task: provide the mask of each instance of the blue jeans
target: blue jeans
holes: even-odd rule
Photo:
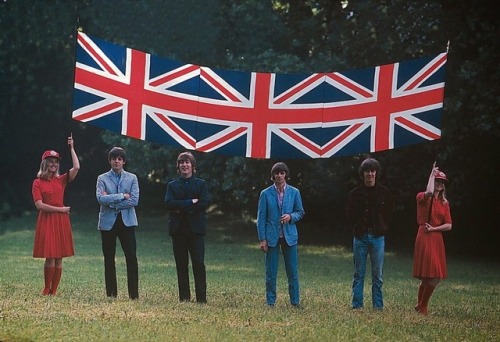
[[[372,276],[372,298],[373,308],[378,309],[383,309],[383,295],[382,291],[383,279],[384,249],[385,251],[385,240],[384,236],[375,237],[373,234],[365,234],[360,238],[353,237],[353,255],[355,272],[353,277],[352,294],[353,292],[352,307],[355,308],[363,308],[363,299],[364,281],[366,270],[366,266],[367,256],[370,255]]]
[[[284,239],[280,238],[277,246],[268,248],[265,259],[266,273],[266,300],[268,305],[274,305],[276,302],[276,283],[278,270],[279,254],[280,248],[282,250],[288,282],[288,288],[290,299],[290,303],[293,305],[300,305],[299,291],[298,268],[298,249],[297,245],[292,246],[288,246]]]

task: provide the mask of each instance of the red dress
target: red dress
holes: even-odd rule
[[[419,226],[414,248],[413,273],[413,277],[418,278],[447,278],[447,270],[445,249],[442,232],[425,232],[425,225],[428,221],[431,226],[438,226],[447,223],[452,223],[450,211],[449,202],[444,203],[442,200],[434,198],[432,205],[431,215],[429,220],[429,208],[431,204],[431,198],[425,199],[424,192],[420,192],[416,197],[417,205],[417,222]]]
[[[60,258],[74,255],[74,249],[71,224],[68,214],[55,212],[47,212],[40,210],[37,219],[35,236],[34,240],[33,257],[38,258]],[[58,207],[64,206],[63,202],[64,192],[66,186],[68,182],[68,173],[48,180],[38,178],[34,180],[32,187],[32,194],[34,202],[41,200],[46,204]]]

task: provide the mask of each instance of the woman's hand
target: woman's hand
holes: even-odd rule
[[[438,175],[440,171],[439,169],[440,168],[436,166],[436,162],[434,162],[433,165],[431,173],[431,176],[435,176],[434,177]]]
[[[60,212],[64,213],[69,215],[70,213],[70,211],[71,207],[67,206],[62,207],[60,208]]]
[[[67,143],[69,148],[72,149],[74,148],[74,142],[72,136],[72,132],[68,138],[68,142]]]

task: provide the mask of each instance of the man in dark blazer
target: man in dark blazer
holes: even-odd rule
[[[191,301],[188,264],[190,254],[195,284],[196,302],[201,303],[206,303],[206,272],[204,260],[205,253],[204,238],[206,231],[206,219],[205,212],[209,204],[209,197],[208,188],[205,180],[193,176],[196,171],[196,160],[191,152],[182,152],[177,159],[177,171],[180,175],[179,179],[168,182],[165,198],[166,206],[170,213],[169,220],[169,231],[172,241],[178,281],[179,301]]]

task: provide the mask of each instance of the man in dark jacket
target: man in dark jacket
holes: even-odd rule
[[[394,205],[393,195],[388,188],[377,183],[377,177],[380,172],[380,165],[376,159],[366,158],[359,167],[359,175],[364,182],[350,192],[348,202],[348,218],[353,230],[353,241],[354,271],[352,290],[353,295],[352,304],[352,309],[359,309],[363,307],[363,291],[367,256],[370,255],[372,276],[372,303],[374,309],[383,309],[383,295],[382,291],[383,279],[383,268],[385,248],[385,235],[389,228],[389,223]]]
[[[177,180],[173,180],[168,183],[165,198],[166,206],[170,213],[169,222],[169,232],[171,236],[178,280],[179,301],[191,301],[188,264],[190,254],[191,258],[195,284],[196,302],[201,303],[206,303],[206,273],[204,261],[205,252],[204,239],[206,231],[206,221],[205,212],[209,204],[209,194],[205,180],[193,177],[196,170],[196,160],[191,152],[182,152],[177,159],[177,172],[181,175]]]

